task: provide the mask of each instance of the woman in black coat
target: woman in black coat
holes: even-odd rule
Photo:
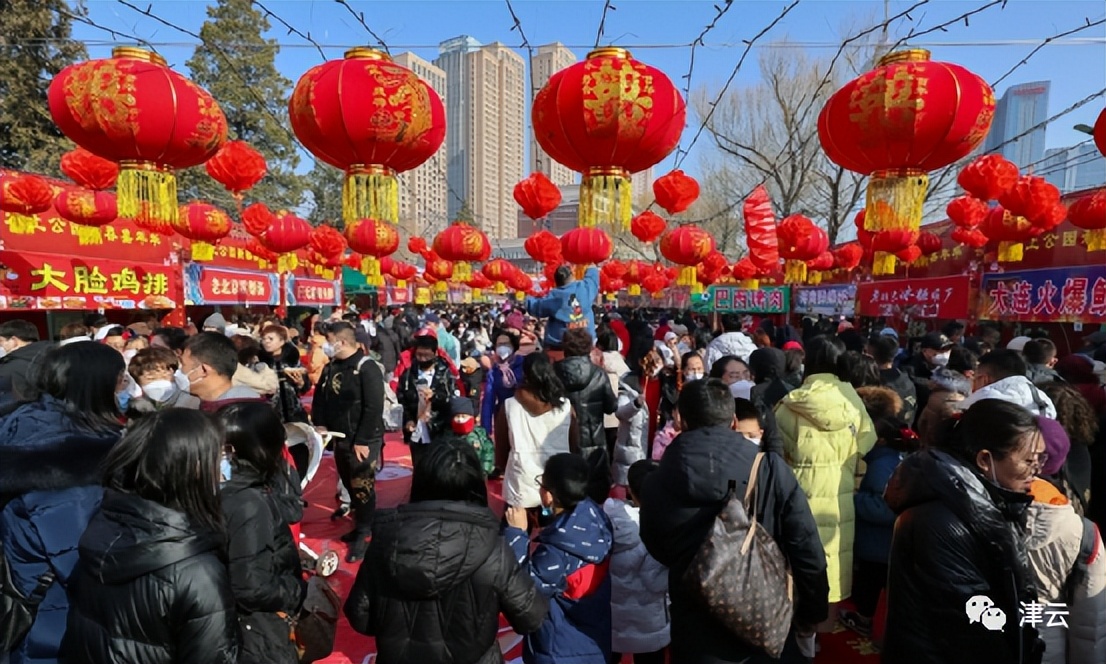
[[[536,589],[528,573],[520,567],[500,532],[500,521],[487,506],[485,475],[473,447],[461,441],[444,441],[428,447],[415,466],[409,504],[377,513],[372,540],[343,610],[353,628],[360,633],[376,637],[378,664],[402,664],[445,663],[502,664],[503,658],[497,639],[500,611],[518,634],[533,632],[540,627],[548,611],[547,601]]]
[[[298,658],[294,645],[289,638],[289,625],[285,617],[298,615],[306,588],[295,543],[289,526],[302,518],[302,503],[299,487],[289,478],[289,469],[283,457],[286,431],[270,405],[259,402],[234,404],[221,410],[218,415],[226,431],[226,445],[230,449],[231,477],[222,487],[221,499],[227,532],[228,568],[238,617],[241,646],[238,658],[239,664],[296,664]]]
[[[136,421],[105,459],[104,496],[100,510],[92,519],[80,540],[78,567],[68,586],[70,605],[68,625],[62,647],[62,661],[75,664],[102,664],[106,662],[141,662],[145,664],[234,664],[238,653],[237,622],[223,551],[223,526],[217,489],[223,442],[222,431],[204,412],[187,409],[167,409]]]
[[[592,470],[592,479],[589,486],[589,496],[600,505],[608,496],[611,484],[609,456],[607,452],[604,415],[613,414],[617,408],[617,399],[606,372],[591,361],[592,342],[590,334],[584,329],[573,329],[565,332],[562,344],[565,358],[555,365],[556,372],[574,409],[579,427],[579,452],[588,462]]]
[[[942,449],[926,449],[907,457],[899,466],[885,489],[885,501],[898,516],[892,541],[888,580],[888,615],[882,661],[897,664],[952,664],[984,662],[995,664],[1031,664],[1039,661],[1044,648],[1033,626],[1019,626],[1021,603],[1036,602],[1036,592],[1025,546],[1025,517],[1031,501],[1029,487],[1040,467],[1045,446],[1035,417],[1021,406],[1000,400],[981,400],[966,411],[948,434],[939,437]]]

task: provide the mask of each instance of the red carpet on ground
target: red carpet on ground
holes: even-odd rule
[[[339,536],[348,531],[353,523],[347,518],[333,523],[329,517],[336,505],[337,478],[332,458],[327,456],[305,494],[308,504],[302,525],[303,543],[319,554],[328,549],[337,551],[342,559],[341,567],[330,580],[341,597],[348,595],[359,565],[344,562],[347,545],[339,540]],[[408,501],[410,489],[410,459],[408,450],[397,435],[389,434],[385,448],[385,463],[377,482],[378,508],[391,508]],[[879,657],[869,641],[838,625],[836,633],[822,635],[820,651],[815,664],[878,664]],[[334,653],[320,662],[324,664],[373,664],[375,660],[375,644],[372,638],[360,635],[351,628],[345,618],[340,617]],[[521,639],[504,622],[500,634],[500,644],[508,664],[521,663]],[[502,514],[503,506],[500,481],[491,481],[489,485],[489,501],[493,510]],[[628,663],[632,661],[628,655],[623,662]]]

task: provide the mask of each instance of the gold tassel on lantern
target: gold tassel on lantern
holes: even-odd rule
[[[807,283],[811,285],[817,285],[821,284],[823,276],[822,271],[809,271],[807,278]]]
[[[386,167],[357,165],[348,170],[343,186],[342,201],[342,210],[343,220],[348,224],[359,219],[370,218],[395,224],[399,221],[398,182],[394,173]]]
[[[1085,230],[1084,239],[1088,252],[1101,251],[1106,251],[1106,229]]]
[[[876,171],[871,174],[866,194],[865,230],[874,233],[893,230],[917,230],[920,226],[929,179],[924,171],[909,169],[895,171]],[[893,253],[875,252],[872,272],[875,276],[893,274],[895,270],[896,258]]]
[[[516,291],[514,295],[515,295],[515,297],[516,301],[521,302],[525,301],[526,297],[526,293],[521,291]]]
[[[474,301],[478,301],[482,300],[483,296],[482,289],[474,288],[472,291],[472,296]]]
[[[456,282],[468,282],[472,277],[472,271],[470,263],[462,261],[454,264],[452,280]]]
[[[379,260],[371,256],[363,257],[361,270],[366,278],[366,283],[373,286],[380,287],[384,286],[384,281]]]
[[[745,289],[755,290],[759,289],[759,279],[748,279],[740,281],[740,286]]]
[[[287,253],[279,256],[277,260],[277,273],[293,272],[299,265],[298,257],[293,253]]]
[[[578,227],[605,226],[614,232],[630,230],[633,213],[630,173],[622,169],[606,169],[594,168],[585,173],[581,181],[578,212]]]
[[[175,176],[171,170],[149,162],[123,161],[120,165],[120,170],[117,181],[118,218],[134,220],[140,227],[157,232],[161,232],[178,219],[177,185]]]
[[[506,293],[507,289],[506,285],[502,282],[496,282],[493,287],[493,292],[498,295],[502,295]]]
[[[211,261],[214,259],[214,245],[204,242],[193,242],[191,245],[191,256],[193,261],[198,261],[202,262]]]
[[[1024,245],[1020,242],[1015,242],[1001,241],[998,246],[997,257],[998,262],[1021,262],[1024,257]]]
[[[76,230],[77,237],[79,246],[99,245],[103,244],[103,235],[100,227],[91,227],[79,225],[72,225]]]
[[[796,260],[787,260],[785,264],[785,283],[792,284],[802,284],[807,279],[807,266],[804,261]]]
[[[692,266],[684,266],[679,271],[676,285],[693,288],[698,282],[698,275],[696,267]]]
[[[631,296],[636,297],[641,295],[641,286],[637,284],[631,284],[628,288],[628,294]]]

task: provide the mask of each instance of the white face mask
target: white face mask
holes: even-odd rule
[[[681,342],[677,344],[677,354],[681,357],[687,353],[691,350],[689,346],[685,343]]]
[[[744,437],[750,442],[758,446],[759,446],[761,442],[761,438],[758,438],[746,436]]]
[[[751,389],[754,385],[753,381],[741,380],[730,385],[730,390],[731,394],[735,399],[740,398],[749,399],[751,393]]]
[[[322,349],[321,349],[325,356],[329,358],[333,358],[336,352],[334,347],[329,341],[323,344]]]
[[[939,353],[934,355],[932,360],[935,366],[942,367],[946,366],[948,364],[950,357],[950,352],[945,352]]]
[[[701,372],[688,372],[684,374],[685,383],[692,382],[697,380],[701,380],[705,375]]]
[[[501,345],[496,347],[496,355],[503,361],[510,357],[513,352],[513,347],[509,345]]]
[[[157,403],[162,403],[166,401],[175,394],[177,387],[173,380],[154,380],[142,387],[142,390],[146,397]]]

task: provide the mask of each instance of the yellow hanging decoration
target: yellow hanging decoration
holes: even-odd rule
[[[677,285],[692,288],[699,283],[697,270],[695,266],[684,266],[679,271],[677,281]]]
[[[641,295],[641,286],[637,284],[630,284],[628,287],[628,295],[636,297]]]
[[[483,296],[482,289],[476,288],[472,290],[472,296],[474,301],[482,300]]]
[[[370,218],[395,224],[399,221],[399,207],[398,182],[393,171],[385,167],[372,165],[355,165],[348,171],[343,185],[342,200],[342,214],[344,222],[348,224],[360,219]]]
[[[866,192],[865,230],[873,233],[895,230],[917,230],[920,226],[929,179],[924,171],[913,169],[875,171],[871,174]],[[872,273],[876,276],[894,274],[897,258],[891,253],[877,251],[874,256]]]
[[[214,259],[214,245],[204,242],[197,242],[199,241],[191,243],[191,256],[193,261],[198,261],[202,262],[211,261]]]
[[[806,281],[808,269],[805,261],[795,260],[787,260],[785,263],[785,283],[792,284],[801,284]]]
[[[99,245],[103,244],[103,236],[100,227],[91,227],[79,225],[75,225],[78,242],[79,246]]]
[[[278,273],[293,272],[299,265],[298,257],[293,253],[279,255],[276,266]]]
[[[1020,242],[1001,241],[998,246],[997,257],[998,262],[1019,262],[1023,260],[1024,256],[1024,245]]]
[[[502,295],[506,293],[507,289],[506,285],[502,282],[495,282],[493,288],[493,292],[498,295]]]
[[[516,291],[514,294],[516,301],[521,302],[525,301],[526,297],[526,293],[521,291]]]
[[[365,275],[367,284],[378,287],[384,286],[384,281],[379,260],[371,256],[365,256],[362,261],[361,271]]]
[[[177,182],[172,170],[167,167],[162,167],[150,162],[124,161],[120,163],[120,170],[117,181],[117,195],[118,217],[132,220],[141,227],[159,232],[178,220]]]
[[[459,283],[469,281],[472,277],[472,269],[470,263],[462,261],[454,264],[452,280]]]
[[[809,271],[807,278],[807,283],[811,285],[818,285],[822,283],[823,275],[822,271]]]
[[[578,227],[591,227],[604,226],[615,232],[630,230],[633,213],[630,173],[622,169],[612,169],[594,168],[585,173],[581,181],[578,212]]]
[[[1106,251],[1106,229],[1096,229],[1092,230],[1088,230],[1084,232],[1084,239],[1088,252],[1101,251]]]
[[[742,288],[751,290],[755,290],[759,289],[759,279],[745,279],[747,280],[742,280],[738,283]]]

